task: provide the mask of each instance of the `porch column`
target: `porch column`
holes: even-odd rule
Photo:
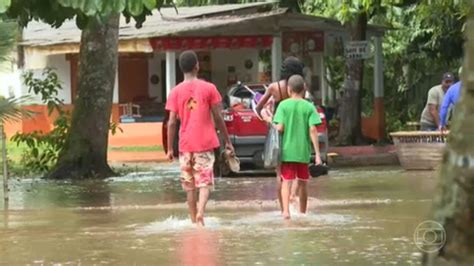
[[[119,84],[118,79],[119,81],[118,76],[118,69],[117,69],[115,77],[113,93],[113,102],[114,104],[119,103]]]
[[[326,86],[325,73],[325,69],[324,56],[323,54],[319,54],[315,61],[315,63],[319,64],[319,76],[320,78],[318,86],[319,86],[321,93],[321,104],[324,106],[328,106],[329,102],[330,102],[329,89],[327,85]]]
[[[172,88],[176,86],[176,53],[173,51],[166,51],[166,93],[167,97],[169,95]]]
[[[113,97],[112,112],[111,117],[112,121],[116,123],[120,122],[120,105],[119,98],[120,93],[119,90],[119,75],[118,66],[117,68],[115,78],[113,93]]]
[[[382,36],[375,36],[374,39],[375,54],[374,59],[375,60],[374,65],[374,117],[376,122],[377,128],[377,136],[379,140],[383,139],[385,134],[385,123],[384,100],[383,102],[384,94],[384,87],[383,76],[384,68],[383,63]]]
[[[280,78],[280,72],[282,61],[282,43],[281,34],[280,34],[273,36],[272,49],[271,55],[272,71],[272,81],[278,81]]]

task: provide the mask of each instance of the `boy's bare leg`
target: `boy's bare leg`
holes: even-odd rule
[[[204,226],[204,217],[205,209],[210,193],[210,189],[206,187],[204,187],[199,189],[199,196],[198,209],[196,217],[197,224],[200,226]]]
[[[296,182],[292,182],[291,187],[290,199],[290,203],[295,204],[297,204],[298,200],[297,195],[299,195],[299,191],[298,181],[294,181]]]
[[[298,183],[299,191],[299,197],[300,209],[300,213],[306,213],[307,211],[307,203],[308,199],[307,188],[307,181],[298,181],[294,183]]]
[[[291,187],[290,189],[291,181],[285,181],[285,180],[281,182],[282,184],[281,194],[282,200],[283,210],[282,215],[284,219],[290,219],[289,206],[290,197],[290,193]]]
[[[190,191],[187,191],[187,198],[188,208],[190,216],[192,223],[196,223],[197,207],[197,197],[195,189]]]
[[[277,183],[277,195],[280,207],[280,210],[283,214],[283,210],[282,193],[282,180],[281,175],[280,166],[278,166],[276,167]]]

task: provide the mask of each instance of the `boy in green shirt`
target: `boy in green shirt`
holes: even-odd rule
[[[321,120],[314,105],[304,99],[305,91],[305,82],[302,76],[298,75],[292,75],[288,81],[288,86],[290,90],[290,98],[281,102],[274,117],[273,122],[278,130],[283,133],[282,144],[282,157],[281,171],[283,212],[282,214],[284,219],[290,219],[289,209],[291,185],[293,181],[297,180],[299,189],[300,212],[306,213],[307,205],[307,182],[310,176],[308,168],[311,158],[311,142],[315,152],[315,164],[321,164],[320,154],[318,142],[318,134],[316,125],[321,124]]]

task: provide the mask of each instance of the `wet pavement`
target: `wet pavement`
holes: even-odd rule
[[[289,223],[282,220],[277,207],[274,177],[246,177],[217,179],[215,188],[208,206],[205,229],[197,229],[188,221],[185,197],[176,178],[178,172],[175,166],[164,164],[152,171],[132,174],[102,181],[58,182],[31,179],[11,181],[10,203],[7,211],[4,206],[0,218],[0,265],[49,265],[53,264],[90,265],[96,264],[129,265],[352,265],[419,265],[421,253],[414,244],[415,227],[429,217],[431,202],[436,182],[436,172],[406,172],[398,168],[371,168],[349,169],[332,171],[328,177],[321,177],[311,181],[309,187],[309,213],[305,215],[294,215]]]

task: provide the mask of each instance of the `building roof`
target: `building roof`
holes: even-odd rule
[[[141,28],[136,28],[134,22],[126,23],[125,18],[121,17],[119,36],[120,40],[145,39],[156,37],[174,36],[234,35],[271,34],[285,28],[292,30],[296,28],[300,30],[306,29],[321,30],[344,30],[337,20],[300,14],[289,14],[285,8],[273,8],[275,2],[258,2],[260,3],[223,5],[192,7],[178,7],[178,14],[175,8],[162,8],[159,12],[155,11],[152,16],[148,16]],[[24,30],[21,45],[29,47],[43,47],[68,44],[79,44],[81,34],[74,20],[68,20],[59,28],[52,28],[47,24],[35,21],[30,23]],[[369,30],[383,33],[383,28],[370,26]]]

